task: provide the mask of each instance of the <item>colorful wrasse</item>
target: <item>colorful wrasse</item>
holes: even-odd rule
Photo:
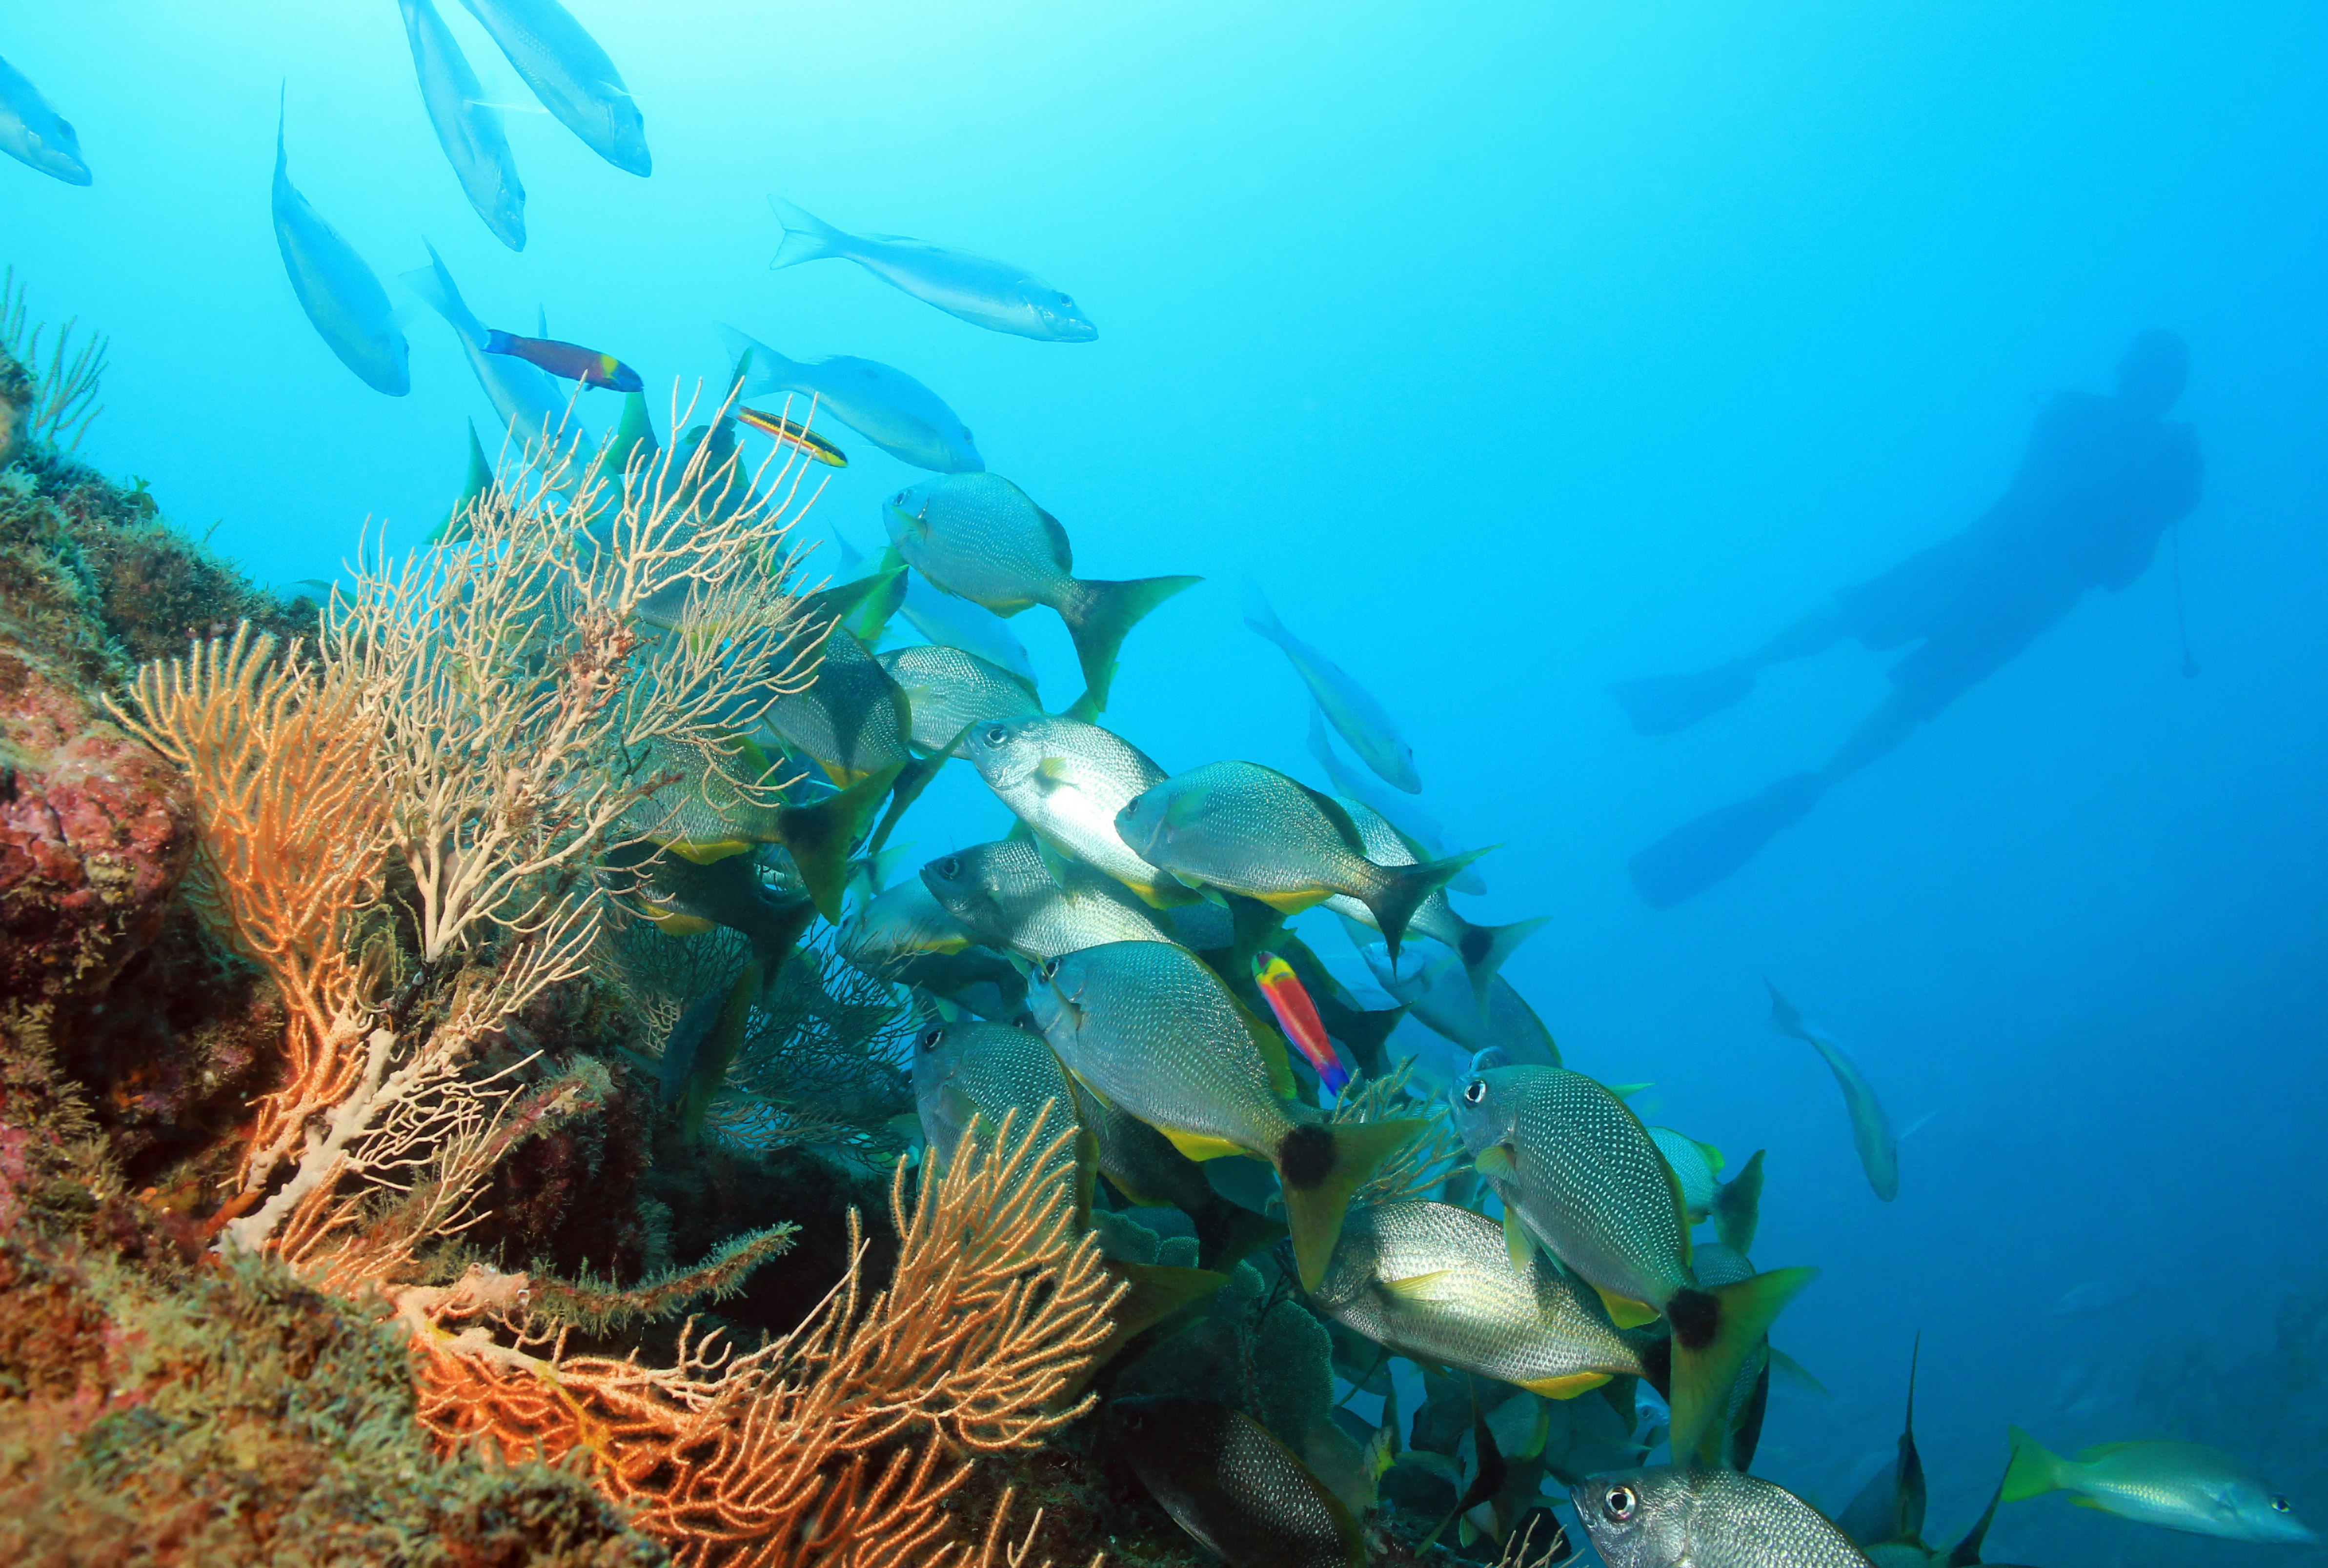
[[[483,345],[485,352],[507,355],[523,360],[553,376],[624,392],[642,391],[644,384],[637,372],[613,356],[564,341],[513,335],[497,329],[488,329]]]
[[[1318,1073],[1323,1086],[1338,1096],[1349,1080],[1349,1074],[1342,1065],[1311,999],[1291,966],[1274,953],[1256,951],[1251,962],[1254,981],[1267,1000],[1281,1029]]]
[[[791,446],[815,460],[837,468],[848,466],[847,455],[831,443],[816,435],[804,425],[739,405],[734,408],[734,416],[741,423],[770,437],[780,444]]]

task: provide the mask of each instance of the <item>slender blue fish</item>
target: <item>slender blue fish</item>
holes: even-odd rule
[[[53,109],[34,85],[0,57],[0,149],[37,170],[72,185],[87,186],[92,183],[92,174],[83,160],[74,127]]]
[[[1382,705],[1336,663],[1287,630],[1258,590],[1253,591],[1246,615],[1247,626],[1279,647],[1309,689],[1317,704],[1362,761],[1381,779],[1409,793],[1419,793],[1422,786],[1414,766],[1412,747],[1399,736],[1396,726]]]
[[[557,0],[461,0],[486,30],[545,108],[601,156],[619,169],[643,177],[651,174],[651,158],[643,133],[643,118],[621,75],[599,44]]]
[[[529,446],[540,447],[547,438],[564,431],[569,438],[580,436],[584,448],[590,445],[577,420],[569,423],[568,399],[543,371],[523,359],[490,351],[491,331],[467,308],[435,247],[425,242],[431,266],[401,274],[401,280],[441,315],[455,331],[473,371],[500,418],[501,427]]]
[[[839,230],[790,202],[771,194],[768,202],[786,233],[771,268],[781,268],[823,258],[850,259],[904,292],[972,324],[1043,341],[1077,343],[1096,339],[1096,329],[1069,296],[1015,266],[899,236],[856,236]]]
[[[273,223],[287,276],[302,307],[325,343],[346,366],[373,390],[394,397],[409,391],[408,346],[395,321],[384,288],[359,254],[292,185],[287,174],[283,106],[279,99],[277,153],[272,187]]]
[[[512,249],[522,250],[527,240],[523,212],[525,195],[497,111],[484,101],[478,80],[432,0],[399,0],[425,108],[437,139],[473,208],[494,235]]]
[[[1900,1181],[1896,1141],[1882,1107],[1864,1075],[1831,1034],[1809,1021],[1766,980],[1772,1001],[1771,1026],[1779,1032],[1809,1044],[1820,1053],[1839,1084],[1851,1122],[1855,1148],[1866,1176],[1878,1198],[1890,1203],[1897,1195]]]
[[[820,412],[829,413],[900,461],[937,473],[982,472],[985,465],[961,418],[925,386],[900,371],[873,361],[839,355],[812,362],[795,361],[734,328],[719,325],[718,329],[732,359],[745,361],[742,395],[748,398],[779,390],[815,396]]]

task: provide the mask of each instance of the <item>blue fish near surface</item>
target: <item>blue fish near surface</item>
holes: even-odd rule
[[[548,110],[605,160],[625,172],[645,178],[652,168],[641,115],[618,70],[600,45],[557,0],[462,0]]]
[[[923,383],[888,365],[850,356],[836,356],[812,362],[795,361],[732,327],[717,327],[731,357],[745,365],[741,395],[749,398],[777,390],[816,397],[820,410],[829,413],[903,463],[944,474],[982,472],[986,466],[960,418]]]
[[[1098,332],[1071,296],[1015,266],[900,236],[858,236],[844,232],[773,194],[767,199],[786,235],[770,266],[776,269],[825,258],[850,259],[904,292],[974,325],[1047,342],[1076,343],[1094,341]]]
[[[425,108],[441,146],[473,208],[489,229],[512,249],[523,250],[527,239],[523,212],[525,194],[496,109],[484,103],[479,81],[432,0],[399,0]]]
[[[89,186],[93,175],[83,160],[74,127],[52,108],[35,86],[4,58],[0,58],[0,149],[37,170],[72,185]]]
[[[385,289],[360,255],[292,185],[287,174],[283,108],[279,101],[277,154],[273,178],[273,221],[278,245],[293,289],[312,324],[338,358],[370,387],[387,395],[402,396],[409,391],[408,344],[394,321]]]

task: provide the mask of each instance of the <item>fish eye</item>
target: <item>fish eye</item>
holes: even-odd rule
[[[918,1040],[919,1047],[925,1052],[935,1049],[943,1038],[944,1028],[941,1025],[931,1027],[924,1031]]]
[[[1047,982],[1055,981],[1060,970],[1060,960],[1055,957],[1044,961],[1038,967],[1037,972],[1038,978]]]
[[[953,880],[958,875],[961,869],[961,863],[958,857],[949,856],[939,859],[933,868],[940,878],[945,880]]]
[[[1488,1090],[1483,1079],[1474,1078],[1465,1084],[1462,1092],[1463,1102],[1469,1105],[1477,1106],[1484,1103]]]
[[[1638,1496],[1630,1487],[1621,1484],[1610,1486],[1604,1495],[1603,1505],[1605,1513],[1613,1521],[1621,1523],[1630,1517],[1638,1502]]]
[[[982,737],[989,746],[999,746],[1006,742],[1009,737],[1009,733],[1006,728],[1000,724],[991,724],[986,729]]]
[[[2274,1511],[2284,1514],[2292,1512],[2292,1506],[2284,1495],[2276,1495],[2270,1498],[2270,1506]]]

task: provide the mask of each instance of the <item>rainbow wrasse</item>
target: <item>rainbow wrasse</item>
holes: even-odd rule
[[[559,340],[519,336],[496,329],[487,329],[483,347],[485,352],[520,358],[551,375],[588,385],[630,393],[643,390],[643,383],[638,373],[612,355]]]

